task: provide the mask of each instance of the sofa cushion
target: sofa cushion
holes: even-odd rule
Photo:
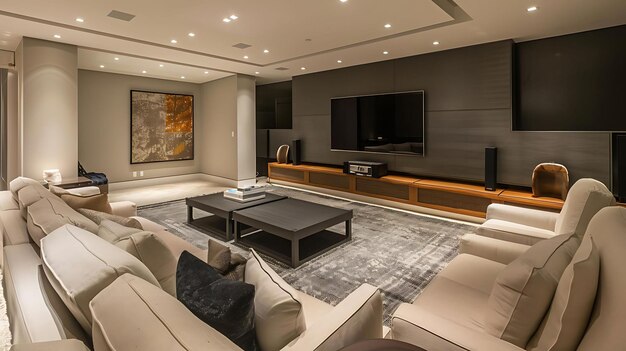
[[[98,229],[97,225],[68,206],[64,201],[57,197],[52,197],[39,200],[28,207],[27,226],[29,234],[35,244],[39,245],[40,240],[48,234],[60,227],[66,224],[71,224],[86,230],[92,233],[96,233]]]
[[[453,259],[426,287],[413,304],[425,310],[438,315],[445,319],[472,329],[482,331],[484,322],[484,315],[491,290],[496,279],[506,266],[503,264],[479,257],[466,254],[460,254]]]
[[[176,272],[177,260],[162,240],[153,233],[123,226],[123,225],[107,220],[103,220],[98,230],[98,236],[129,253],[141,261],[150,271],[155,277],[163,289],[171,295],[176,296]]]
[[[596,295],[600,266],[598,251],[590,236],[586,236],[571,262],[565,270],[560,280],[549,311],[539,330],[527,346],[527,350],[573,350],[577,348],[588,324]]]
[[[48,235],[41,240],[41,255],[46,276],[57,293],[85,331],[91,332],[91,314],[89,308],[89,303],[94,296],[120,276],[126,273],[131,273],[159,287],[159,283],[145,265],[132,255],[85,230],[69,225],[64,225]]]
[[[58,197],[51,193],[40,184],[36,184],[34,185],[29,185],[23,188],[18,191],[18,202],[19,208],[23,217],[26,218],[27,212],[27,207],[44,198]]]
[[[232,253],[229,247],[213,239],[209,239],[208,244],[208,250],[207,263],[226,278],[233,280],[243,280],[244,272],[247,259],[241,255],[236,253]]]
[[[3,244],[6,246],[22,244],[31,242],[26,226],[27,226],[26,220],[21,215],[20,210],[7,210],[5,211],[0,211],[0,230],[4,240]]]
[[[23,188],[29,185],[42,185],[39,181],[24,177],[17,177],[9,183],[9,189],[11,192],[14,200],[17,201],[18,199],[18,191]]]
[[[93,337],[94,349],[100,351],[151,350],[183,351],[194,350],[213,350],[228,351],[241,349],[217,331],[197,318],[181,303],[175,298],[154,286],[130,274],[126,274],[119,278],[96,296],[90,303],[90,307],[93,317]]]
[[[224,278],[212,267],[190,253],[185,251],[181,256],[178,263],[176,275],[176,289],[177,297],[193,314],[228,338],[244,350],[257,350],[254,325],[254,300],[255,290],[254,286],[243,282],[235,281]]]
[[[83,208],[94,210],[101,212],[112,214],[112,210],[111,206],[108,201],[108,194],[102,194],[86,196],[70,194],[64,194],[59,197],[73,209],[76,210]]]
[[[5,190],[7,191],[0,191],[0,211],[11,210],[19,209],[18,202],[17,204],[16,198],[15,200],[11,191]]]
[[[539,326],[551,303],[555,290],[563,272],[570,262],[579,245],[579,240],[574,234],[557,236],[537,243],[505,268],[498,276],[491,292],[488,303],[485,320],[485,331],[490,334],[509,342],[519,347],[524,348]]]
[[[84,208],[76,210],[81,214],[89,219],[98,225],[100,225],[103,220],[107,220],[123,225],[123,226],[137,229],[142,230],[144,229],[139,221],[135,218],[129,218],[98,211]]]
[[[297,291],[290,286],[275,272],[269,267],[252,248],[246,265],[244,281],[255,286],[255,326],[259,345],[262,350],[279,350],[301,334],[306,328],[304,313]]]

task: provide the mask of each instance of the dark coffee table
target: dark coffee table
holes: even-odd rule
[[[267,192],[265,198],[248,202],[238,202],[234,200],[225,199],[222,193],[218,193],[194,197],[190,198],[186,198],[187,212],[187,222],[197,227],[208,231],[219,236],[219,237],[228,241],[233,238],[232,223],[232,217],[233,211],[244,209],[285,199],[287,197]],[[214,215],[194,220],[193,215],[193,208],[208,212]]]
[[[331,249],[351,240],[351,222],[353,215],[352,210],[346,210],[290,198],[233,212],[233,217],[235,229],[235,242],[251,247],[276,259],[295,267]],[[345,236],[325,229],[343,222],[345,223]],[[242,225],[246,225],[258,230],[242,236]]]

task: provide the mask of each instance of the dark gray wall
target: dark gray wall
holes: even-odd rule
[[[277,146],[297,138],[302,139],[302,157],[305,162],[341,165],[346,160],[370,160],[388,162],[390,170],[418,175],[475,181],[484,181],[484,147],[498,146],[498,181],[505,184],[530,186],[532,169],[540,162],[557,162],[565,164],[570,171],[572,181],[584,177],[592,177],[610,185],[610,135],[606,133],[511,132],[513,84],[513,41],[498,42],[329,71],[294,77],[293,82],[293,130],[271,131],[271,153],[275,153]],[[425,157],[368,154],[330,151],[330,101],[331,97],[406,91],[409,90],[426,90],[426,110]]]

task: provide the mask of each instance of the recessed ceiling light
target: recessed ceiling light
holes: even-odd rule
[[[247,56],[243,56],[244,59],[248,59],[250,58],[246,55]]]
[[[162,64],[160,64],[159,67],[162,68],[165,66]]]
[[[433,45],[438,45],[441,43],[439,41],[435,41],[434,40]]]
[[[74,20],[77,22],[82,23],[84,22],[84,19],[80,17],[78,17]]]
[[[385,55],[389,54],[389,52],[387,51],[383,51],[384,56]]]
[[[342,63],[342,60],[337,60],[337,63]]]
[[[299,69],[303,70],[306,70],[306,67],[302,67]]]
[[[142,73],[145,74],[148,72],[145,70],[143,70]]]
[[[391,28],[391,24],[385,24],[384,27],[387,28]]]
[[[62,37],[60,35],[56,34],[55,33],[54,38],[60,39]]]
[[[255,72],[256,75],[260,74],[260,72],[256,71],[258,72]]]
[[[232,20],[234,20],[238,19],[238,16],[237,16],[233,14],[234,15],[232,15],[228,17]]]
[[[185,79],[185,76],[182,76],[179,78],[184,79]]]
[[[195,33],[191,32],[187,34],[189,35],[187,36],[191,37],[195,37]]]
[[[115,57],[114,59],[115,61],[119,61],[120,60],[119,57]]]
[[[345,3],[349,0],[340,0],[340,2]]]
[[[176,39],[172,39],[170,42],[173,44],[177,44],[177,40]]]
[[[231,22],[231,19],[227,18],[225,18],[224,17],[223,22],[227,23]]]
[[[105,66],[103,65],[98,66],[101,68],[105,68]]]
[[[270,50],[266,49],[262,52],[267,53],[269,53],[269,51]]]
[[[533,12],[537,10],[539,8],[535,6],[532,6],[528,8],[527,9],[528,12]]]
[[[204,74],[209,74],[209,71],[204,71]]]

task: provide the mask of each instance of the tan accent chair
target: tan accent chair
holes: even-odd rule
[[[545,315],[539,320],[535,320],[536,330],[524,346],[516,346],[493,335],[486,330],[486,316],[491,307],[488,302],[493,292],[495,282],[508,266],[482,258],[466,254],[462,254],[453,259],[448,266],[435,277],[413,304],[401,304],[392,318],[392,338],[408,342],[428,350],[479,350],[483,351],[520,350],[536,351],[545,350],[622,350],[626,344],[626,334],[620,326],[626,318],[626,304],[622,301],[626,293],[626,279],[623,274],[623,268],[626,264],[626,208],[613,206],[600,210],[590,222],[582,242],[560,276],[555,276],[558,284]],[[508,272],[516,275],[516,269]],[[549,272],[543,278],[554,274]]]
[[[569,174],[567,168],[561,164],[553,163],[541,163],[535,167],[532,176],[532,192],[534,197],[553,197],[565,200],[566,198],[569,186]]]
[[[574,233],[581,238],[591,218],[601,209],[615,204],[613,195],[604,184],[594,179],[586,178],[577,181],[570,190],[561,212],[557,213],[537,210],[502,204],[490,204],[487,209],[486,221],[476,229],[475,235],[469,234],[464,237],[461,244],[460,252],[481,255],[480,251],[475,250],[481,246],[477,244],[472,247],[466,244],[477,235],[527,245],[532,245],[539,241],[563,234]]]
[[[284,163],[288,163],[288,157],[289,149],[289,145],[281,145],[278,149],[276,154],[277,162],[280,164]]]

